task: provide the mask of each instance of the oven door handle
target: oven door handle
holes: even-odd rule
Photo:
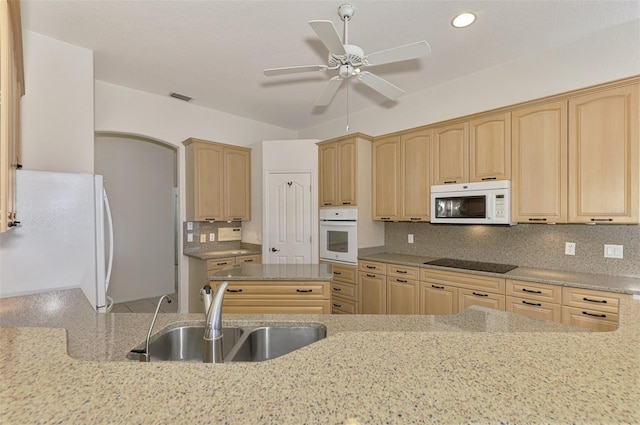
[[[344,226],[346,227],[350,226],[354,226],[358,223],[357,222],[356,220],[339,220],[341,221],[335,220],[321,220],[321,226]]]

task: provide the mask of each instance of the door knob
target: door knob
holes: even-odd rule
[[[272,252],[276,252],[281,250],[274,248],[276,247],[272,247],[271,250]]]

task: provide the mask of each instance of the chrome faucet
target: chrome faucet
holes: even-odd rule
[[[150,362],[151,356],[149,350],[149,343],[153,328],[155,324],[160,308],[162,301],[166,298],[168,303],[171,303],[171,300],[168,295],[163,295],[159,300],[152,321],[147,335],[145,349],[144,353],[140,353],[139,360],[141,362]]]
[[[211,300],[211,287],[207,291],[208,284],[201,291],[201,298],[204,304],[206,321],[205,326],[203,363],[223,363],[223,338],[221,322],[222,322],[222,304],[224,296],[228,283],[225,281],[218,285],[215,293]]]

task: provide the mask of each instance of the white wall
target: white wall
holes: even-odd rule
[[[25,81],[26,93],[22,100],[22,162],[25,169],[30,170],[84,173],[92,174],[94,167],[93,153],[94,118],[93,109],[94,101],[93,52],[31,31],[23,31]]]
[[[243,242],[261,244],[263,239],[264,219],[263,209],[264,205],[264,198],[267,194],[267,188],[263,186],[268,172],[288,172],[307,171],[311,172],[312,189],[311,198],[312,202],[311,223],[313,240],[318,241],[318,190],[317,186],[318,174],[318,151],[315,138],[307,140],[267,140],[251,145],[252,151],[252,221],[243,223]],[[318,257],[318,243],[314,242],[312,246],[312,257],[317,263]]]
[[[376,136],[514,104],[626,77],[640,74],[640,20],[634,20],[552,50],[526,55],[517,60],[487,69],[465,77],[401,98],[395,107],[387,108],[376,105],[360,112],[350,114],[350,130]],[[325,140],[344,135],[344,118],[301,130],[297,137]]]
[[[148,139],[100,134],[95,137],[95,172],[104,176],[114,223],[114,261],[108,294],[117,303],[170,294],[175,292],[175,238],[176,226],[174,212],[174,189],[176,181],[176,151],[171,147],[154,142]]]

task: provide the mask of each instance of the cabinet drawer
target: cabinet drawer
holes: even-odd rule
[[[384,274],[386,275],[387,270],[387,266],[385,263],[381,263],[369,261],[360,261],[359,266],[360,271]]]
[[[239,256],[235,258],[236,264],[251,263],[260,264],[261,262],[261,255],[255,254],[257,255],[253,255]]]
[[[562,308],[560,304],[542,301],[509,296],[506,296],[506,311],[509,312],[555,322],[561,322],[562,318]]]
[[[280,281],[266,282],[262,281],[256,282],[246,282],[230,281],[225,293],[225,299],[243,298],[251,298],[268,299],[294,297],[300,299],[330,299],[329,282],[296,282]],[[215,282],[216,285],[221,282]]]
[[[337,314],[357,314],[357,303],[354,301],[339,297],[333,297],[331,303],[331,307],[332,313]]]
[[[357,268],[354,266],[348,266],[344,265],[332,264],[333,268],[333,279],[353,284],[355,285],[357,281]]]
[[[336,296],[350,300],[356,303],[357,299],[357,286],[337,281],[333,281],[331,284],[331,291],[332,297]]]
[[[450,284],[458,287],[503,294],[505,293],[505,279],[501,278],[486,276],[482,276],[462,273],[452,272],[430,269],[421,269],[421,280],[435,283]]]
[[[545,284],[506,279],[506,295],[524,298],[530,300],[534,300],[560,304],[562,299],[562,288],[563,287]]]
[[[207,271],[216,271],[225,269],[231,267],[235,264],[235,257],[230,257],[226,258],[211,259],[207,260]]]
[[[613,313],[618,313],[619,300],[622,296],[617,294],[577,288],[563,287],[563,305],[574,307]]]
[[[568,324],[579,327],[599,331],[613,331],[617,329],[618,325],[618,314],[589,309],[562,306],[562,323]]]
[[[460,288],[458,292],[459,300],[459,311],[461,312],[473,305],[475,305],[505,311],[505,296],[483,291],[468,289],[464,289]]]
[[[226,296],[223,305],[223,313],[226,314],[330,314],[331,310],[331,306],[329,300],[271,300],[267,302],[260,300],[227,299]]]
[[[387,276],[398,277],[402,279],[419,279],[419,268],[417,267],[406,266],[393,264],[389,264],[387,267]]]

